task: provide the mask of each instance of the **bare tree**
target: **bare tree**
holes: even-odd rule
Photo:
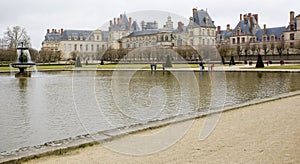
[[[262,47],[264,52],[264,55],[267,55],[270,50],[268,47],[269,46],[265,43],[264,42]]]
[[[281,55],[282,55],[285,48],[285,45],[283,40],[278,40],[280,41],[277,41],[276,45],[276,49],[281,59]]]
[[[3,34],[5,35],[4,38],[8,44],[8,47],[11,48],[17,48],[19,43],[22,42],[23,42],[25,46],[29,47],[31,46],[30,41],[30,37],[28,36],[26,31],[25,28],[23,28],[19,26],[15,26],[11,28],[9,27],[7,27],[7,31]]]

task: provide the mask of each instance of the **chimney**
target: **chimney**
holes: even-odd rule
[[[248,23],[247,22],[247,15],[246,14],[243,16],[244,20],[244,24]]]
[[[114,28],[116,28],[116,18],[114,18]]]
[[[64,29],[62,27],[60,31],[61,33],[61,35],[63,35]]]
[[[230,24],[227,24],[227,32],[230,31]]]
[[[141,23],[142,27],[142,31],[146,30],[145,29],[145,21],[142,21]]]
[[[254,17],[250,16],[250,29],[249,27],[250,34],[253,34],[253,29],[254,25],[253,22],[253,18]]]
[[[217,26],[217,33],[220,34],[221,28],[221,26]]]
[[[185,25],[181,22],[178,22],[178,31],[181,32],[183,31],[183,25]]]
[[[255,19],[258,25],[258,14],[253,14],[253,16]]]
[[[117,23],[119,26],[120,22],[120,18],[117,18]]]
[[[122,14],[120,14],[120,20],[122,20]]]
[[[294,20],[294,11],[290,11],[290,22],[293,22]]]
[[[112,25],[112,20],[110,20],[110,28]]]
[[[242,14],[240,14],[240,22],[242,19]]]
[[[267,33],[266,30],[267,32],[266,28],[266,24],[264,24],[264,35],[268,34]]]
[[[47,29],[47,34],[49,34],[50,33],[50,29]]]
[[[52,33],[56,32],[54,31],[56,30],[52,29]]]
[[[191,16],[195,17],[193,16],[197,13],[197,9],[195,8],[192,9],[192,13],[193,15]]]
[[[129,17],[129,26],[130,30],[132,27],[132,19],[133,18]]]

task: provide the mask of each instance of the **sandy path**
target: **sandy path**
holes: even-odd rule
[[[124,141],[129,141],[134,136],[138,136],[147,140],[147,136],[166,131],[166,127],[137,133],[116,140],[105,144],[79,149],[61,156],[51,156],[29,161],[29,163],[126,163],[300,163],[300,96],[295,96],[287,98],[257,105],[250,106],[235,110],[222,113],[222,116],[213,132],[209,137],[202,141],[199,140],[199,133],[205,118],[200,118],[192,122],[179,123],[183,127],[189,123],[193,123],[191,127],[187,132],[186,135],[170,147],[152,154],[139,156],[126,155],[112,151],[104,147],[110,145]],[[161,144],[168,142],[167,134],[162,134]],[[169,134],[176,134],[183,129],[177,128],[177,130],[171,130]],[[123,148],[130,150],[130,147],[126,143],[120,146],[120,150]],[[144,149],[152,146],[144,144]]]

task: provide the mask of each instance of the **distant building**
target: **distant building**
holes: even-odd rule
[[[107,43],[108,33],[107,31],[95,30],[94,31],[90,30],[66,30],[62,29],[58,30],[54,29],[50,32],[50,29],[47,29],[47,33],[43,42],[42,43],[42,50],[56,52],[61,51],[64,60],[72,58],[72,54],[70,53],[74,53],[84,55],[88,55],[91,57],[95,57],[96,54],[107,49]]]
[[[275,27],[267,28],[265,23],[262,29],[258,23],[258,14],[254,14],[250,13],[246,14],[240,14],[240,20],[233,30],[230,28],[230,24],[227,25],[226,30],[219,30],[222,28],[218,25],[216,35],[217,46],[226,45],[232,47],[240,47],[240,55],[244,55],[255,54],[259,53],[262,54],[266,53],[269,54],[280,54],[282,50],[290,51],[286,53],[297,53],[297,48],[295,48],[295,44],[296,45],[300,46],[299,39],[300,41],[300,26],[297,30],[297,24],[300,24],[300,15],[294,18],[294,13],[292,10],[290,13],[290,19],[289,26]],[[231,54],[238,53],[236,49],[235,53],[229,52]]]
[[[116,18],[114,18],[114,21],[110,20],[109,30],[108,37],[108,44],[110,48],[115,49],[119,49],[121,45],[120,46],[121,40],[122,38],[127,36],[131,33],[135,31],[139,31],[140,29],[136,21],[132,21],[132,19],[130,16],[129,20],[126,15],[127,14],[121,14],[120,17]]]

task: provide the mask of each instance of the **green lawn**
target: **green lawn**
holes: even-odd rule
[[[289,65],[288,63],[287,65],[277,66],[279,65],[275,66],[267,66],[265,65],[266,66],[262,69],[300,69],[300,64],[291,64]],[[254,67],[242,67],[244,68],[239,68],[242,69],[257,69]]]
[[[104,65],[98,65],[97,68],[100,69],[150,69],[150,64],[108,64]],[[173,64],[173,67],[171,68],[199,68],[199,65],[197,64]],[[162,64],[157,64],[157,69],[162,69]],[[84,65],[83,67],[85,67]]]
[[[53,70],[51,69],[55,70],[68,69],[73,69],[74,67],[74,65],[38,65],[37,68],[39,70]]]
[[[300,64],[295,64],[297,65],[289,65],[275,66],[265,66],[265,69],[300,69]]]

